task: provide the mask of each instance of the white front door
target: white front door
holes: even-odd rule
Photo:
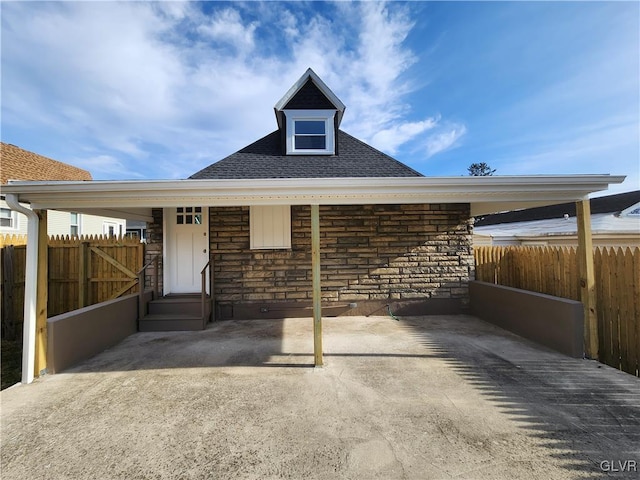
[[[164,288],[166,293],[196,293],[201,291],[201,272],[209,259],[209,242],[207,209],[202,207],[180,207],[165,209],[167,232],[167,247],[166,251],[167,257],[165,265],[168,267],[165,276],[168,288]],[[209,283],[207,276],[206,287],[208,292]]]

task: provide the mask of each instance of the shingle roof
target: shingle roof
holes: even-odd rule
[[[558,218],[563,218],[566,213],[570,217],[576,217],[576,206],[574,202],[555,205],[513,211],[489,215],[476,219],[475,224],[476,227],[520,222],[544,220]],[[640,202],[640,190],[619,194],[611,195],[590,199],[591,214],[614,213],[620,212],[637,203]]]
[[[391,157],[344,132],[339,129],[337,138],[338,146],[338,155],[331,156],[313,155],[282,155],[280,131],[275,131],[231,155],[201,170],[190,177],[192,179],[255,179],[278,178],[320,178],[343,177],[421,177],[421,174]]]
[[[9,180],[32,180],[36,181],[55,180],[92,180],[91,174],[87,171],[49,158],[20,148],[14,145],[0,142],[0,184],[7,184]]]

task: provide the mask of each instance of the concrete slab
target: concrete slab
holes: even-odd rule
[[[640,380],[593,361],[572,359],[545,349],[470,316],[437,316],[416,318],[358,317],[324,319],[325,368],[313,369],[312,319],[219,322],[203,332],[139,333],[69,372],[38,379],[35,383],[1,392],[1,463],[3,479],[229,479],[302,478],[325,479],[516,479],[637,478],[640,461]]]

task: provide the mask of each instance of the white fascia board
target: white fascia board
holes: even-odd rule
[[[363,178],[265,179],[184,180],[61,182],[22,182],[3,186],[3,191],[18,194],[21,200],[31,203],[33,208],[53,209],[106,208],[144,208],[180,206],[296,205],[321,204],[388,204],[411,203],[472,203],[472,215],[483,214],[526,206],[559,203],[584,199],[590,193],[607,189],[610,184],[621,183],[625,177],[605,175],[551,175],[545,176],[443,177]]]

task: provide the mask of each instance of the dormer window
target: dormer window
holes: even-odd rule
[[[284,110],[287,121],[287,154],[300,155],[331,155],[335,154],[334,128],[334,122],[335,110]]]

